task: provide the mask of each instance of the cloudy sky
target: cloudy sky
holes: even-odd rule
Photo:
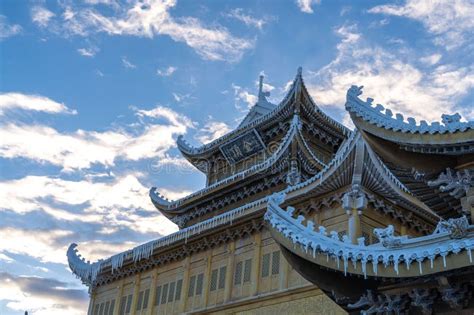
[[[87,290],[68,270],[65,252],[70,242],[77,242],[84,256],[92,260],[108,256],[175,231],[176,227],[156,211],[147,197],[149,187],[156,185],[165,196],[175,200],[204,186],[205,178],[182,158],[176,148],[175,139],[182,134],[194,145],[210,141],[234,128],[256,100],[258,75],[265,74],[265,89],[271,93],[270,101],[277,104],[287,90],[298,66],[302,66],[305,81],[314,99],[328,114],[350,126],[344,107],[345,91],[353,84],[364,85],[364,95],[397,111],[428,121],[439,120],[442,113],[460,112],[465,119],[474,119],[474,71],[473,54],[474,4],[472,0],[434,1],[331,1],[327,0],[223,1],[126,0],[64,0],[52,1],[3,0],[0,11],[0,314],[22,314],[26,309],[32,314],[83,314],[87,308]]]

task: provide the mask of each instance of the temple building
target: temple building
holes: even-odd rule
[[[168,200],[154,188],[150,188],[150,199],[159,212],[178,225],[179,231],[91,264],[80,256],[76,244],[71,244],[67,253],[70,269],[89,288],[90,298],[89,315],[160,314],[474,314],[474,261],[474,122],[463,122],[459,114],[441,116],[442,122],[415,121],[373,102],[373,98],[361,99],[362,87],[353,86],[348,89],[345,106],[356,128],[350,130],[321,111],[306,89],[300,68],[287,94],[278,105],[270,103],[262,89],[262,76],[257,102],[235,130],[201,147],[192,147],[180,136],[176,144],[183,156],[207,177],[206,187],[179,200]]]

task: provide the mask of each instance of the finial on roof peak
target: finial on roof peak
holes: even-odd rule
[[[263,83],[264,75],[262,74],[260,74],[259,79],[259,95],[262,94],[263,90]]]
[[[300,67],[302,66],[298,67],[297,71],[297,75],[300,76],[302,76],[302,67]]]
[[[264,75],[262,74],[260,74],[259,79],[259,83],[258,100],[261,101],[267,101],[265,98],[271,94],[267,91],[268,92],[263,92],[263,83]]]

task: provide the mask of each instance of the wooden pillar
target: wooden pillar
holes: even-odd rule
[[[352,208],[348,222],[348,233],[352,243],[357,245],[357,239],[361,237],[362,235],[360,217],[359,212],[356,208]]]
[[[251,272],[252,270],[251,281],[252,281],[251,286],[251,293],[250,291],[251,296],[254,296],[258,294],[259,288],[259,279],[261,262],[261,232],[257,232],[254,236],[254,253],[252,261],[252,267]]]
[[[117,288],[117,291],[115,299],[115,303],[113,315],[118,315],[120,310],[120,306],[122,295],[123,295],[124,279],[121,279]]]
[[[234,267],[235,251],[235,241],[233,241],[229,243],[229,254],[227,264],[224,294],[224,302],[226,302],[230,300],[231,299],[233,274]]]
[[[212,249],[209,249],[208,255],[206,259],[206,267],[204,277],[204,285],[203,300],[203,304],[205,308],[208,304],[208,298],[209,292],[210,286],[209,288],[210,280],[210,276],[212,264],[212,256],[213,252]]]
[[[158,268],[157,268],[153,271],[151,284],[149,297],[148,302],[148,309],[146,314],[149,315],[153,314],[155,300],[154,300],[156,293],[156,289],[158,277]]]
[[[406,225],[401,225],[400,233],[403,237],[403,235],[407,235],[408,229]]]
[[[190,256],[189,256],[187,257],[186,257],[183,263],[183,284],[182,288],[183,290],[182,295],[183,293],[183,298],[182,303],[179,304],[179,313],[182,314],[186,310],[186,306],[188,298],[189,282],[190,262]]]
[[[136,313],[136,309],[138,298],[140,286],[140,278],[141,280],[140,274],[137,274],[135,277],[133,293],[131,308],[131,310],[130,314],[133,315]]]

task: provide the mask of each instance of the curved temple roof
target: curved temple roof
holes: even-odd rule
[[[223,186],[254,174],[259,173],[273,166],[281,157],[296,136],[300,135],[301,123],[299,116],[295,114],[291,122],[290,127],[287,133],[284,137],[276,151],[268,158],[264,161],[238,173],[219,181],[192,194],[175,201],[171,201],[163,197],[157,192],[155,187],[151,188],[150,193],[150,197],[155,205],[160,211],[171,212],[174,210],[178,210],[179,206],[196,197],[200,197],[206,195],[215,190]],[[315,161],[321,163],[317,158]]]
[[[207,144],[197,147],[193,147],[185,141],[182,136],[178,137],[177,145],[182,154],[187,157],[196,157],[206,155],[211,152],[218,149],[219,146],[229,140],[251,129],[261,125],[273,119],[283,112],[287,105],[291,105],[289,101],[291,100],[293,96],[304,90],[306,92],[302,76],[302,69],[300,67],[290,89],[279,105],[267,113],[253,120],[246,123],[242,123],[237,129]],[[312,104],[314,108],[314,113],[318,116],[330,126],[344,135],[348,135],[351,131],[340,123],[331,118],[321,111],[309,96],[309,100]]]
[[[325,167],[322,171],[304,182],[289,187],[283,191],[291,199],[310,193],[324,194],[352,184],[351,183],[353,174],[355,154],[357,144],[364,146],[366,153],[364,157],[364,166],[361,175],[362,180],[361,182],[362,186],[386,196],[393,200],[397,200],[399,204],[404,205],[422,217],[428,222],[434,223],[439,220],[439,216],[434,213],[422,202],[412,196],[410,192],[390,171],[363,140],[359,132],[354,132],[351,136],[339,149],[336,155]]]
[[[474,247],[474,225],[469,225],[466,217],[454,220],[440,222],[433,234],[411,239],[406,236],[398,237],[393,235],[393,226],[383,229],[374,229],[374,233],[378,236],[380,243],[365,246],[363,237],[358,239],[358,244],[352,244],[346,235],[341,240],[335,231],[328,233],[322,225],[316,230],[313,221],[306,220],[306,225],[302,224],[306,217],[300,216],[293,218],[294,208],[288,207],[286,211],[279,207],[285,198],[280,195],[269,197],[265,219],[271,230],[272,236],[290,251],[319,265],[344,272],[344,274],[351,273],[367,276],[392,277],[411,277],[436,272],[434,268],[434,262],[440,263],[438,258],[442,259],[443,268],[453,268],[453,264],[447,261],[454,255],[465,253],[466,257],[456,264],[455,268],[473,265],[472,251]],[[409,269],[414,263],[418,263],[418,268]],[[422,269],[429,262],[430,269]],[[372,269],[367,268],[370,262]],[[360,268],[356,267],[359,262]]]
[[[474,121],[464,122],[460,121],[461,117],[458,113],[452,115],[442,114],[442,124],[439,122],[433,122],[429,125],[426,121],[422,120],[417,124],[416,120],[412,117],[408,117],[405,123],[403,114],[397,113],[394,118],[392,111],[379,104],[372,106],[373,99],[368,97],[366,101],[361,100],[359,97],[362,93],[363,86],[353,86],[347,91],[346,98],[346,110],[350,113],[355,125],[359,128],[370,132],[382,138],[400,143],[421,144],[425,145],[434,144],[459,144],[465,142],[472,142],[474,138]],[[432,137],[437,134],[442,137]]]

